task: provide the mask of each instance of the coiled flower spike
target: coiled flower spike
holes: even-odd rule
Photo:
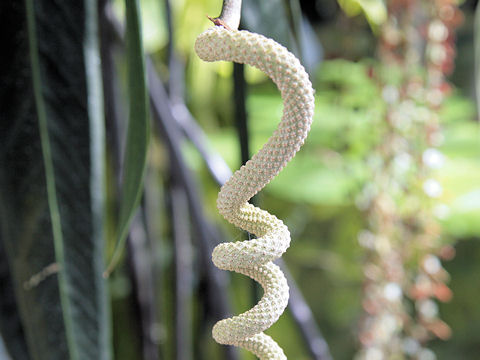
[[[256,239],[238,242],[220,244],[213,250],[212,259],[217,268],[237,272],[248,276],[261,284],[265,292],[258,304],[243,314],[219,321],[214,327],[212,333],[217,343],[239,346],[253,353],[261,360],[286,359],[284,352],[273,339],[262,332],[276,322],[288,304],[289,290],[286,279],[279,267],[272,262],[283,254],[290,245],[290,234],[283,222],[267,212],[251,205],[247,202],[276,176],[302,146],[309,130],[313,118],[314,102],[313,89],[307,74],[297,58],[284,47],[274,41],[263,36],[245,31],[231,30],[221,26],[214,26],[198,36],[195,45],[195,51],[202,60],[211,62],[224,60],[251,65],[266,73],[275,83],[281,92],[284,105],[282,119],[274,133],[260,151],[251,158],[247,163],[234,173],[221,189],[217,201],[218,210],[227,220],[236,226],[256,235]]]

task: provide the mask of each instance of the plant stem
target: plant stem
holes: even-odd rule
[[[223,0],[223,4],[221,14],[218,19],[223,21],[231,30],[238,30],[238,29],[240,23],[241,11],[242,0]]]
[[[192,346],[192,333],[191,329],[192,319],[192,301],[193,274],[195,273],[192,262],[192,253],[190,223],[189,219],[185,215],[189,213],[188,203],[185,192],[178,178],[172,177],[170,188],[170,205],[171,211],[174,246],[175,286],[175,332],[176,360],[186,360],[191,359],[193,355]]]

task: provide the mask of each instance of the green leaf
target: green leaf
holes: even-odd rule
[[[108,277],[120,259],[133,216],[138,207],[142,193],[150,131],[148,113],[148,98],[146,84],[145,63],[143,50],[138,0],[125,0],[126,8],[126,52],[128,72],[129,112],[129,117],[124,164],[122,195],[119,222],[117,230],[117,244],[111,261],[103,276]]]
[[[32,359],[110,359],[108,301],[105,283],[102,278],[103,262],[103,168],[104,157],[103,114],[96,31],[96,4],[94,0],[53,2],[28,0],[24,2],[1,2],[0,9],[2,34],[9,33],[9,41],[3,46],[8,55],[0,69],[0,103],[8,105],[2,108],[0,139],[0,209],[1,235],[29,353]],[[7,348],[11,348],[9,337],[5,337]]]

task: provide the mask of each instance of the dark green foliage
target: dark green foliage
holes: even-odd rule
[[[30,355],[35,359],[109,359],[107,309],[105,284],[101,278],[103,267],[102,193],[97,190],[102,187],[103,137],[91,136],[92,129],[101,126],[102,112],[98,99],[88,98],[99,94],[99,83],[86,68],[86,64],[96,53],[92,30],[96,20],[93,0],[84,2],[72,1],[53,2],[39,1],[16,2],[2,2],[0,13],[5,19],[1,22],[2,30],[9,33],[11,41],[4,45],[8,56],[0,70],[2,82],[0,102],[7,105],[1,115],[0,205],[1,235],[8,259],[9,268]],[[47,268],[60,270],[52,273],[41,275]]]
[[[445,264],[446,269],[452,277],[451,286],[454,295],[451,301],[440,306],[440,310],[444,315],[444,319],[452,328],[452,338],[447,341],[437,340],[432,347],[438,355],[438,360],[461,359],[476,359],[480,348],[477,335],[480,330],[480,313],[478,310],[478,299],[480,295],[480,288],[478,280],[478,260],[480,256],[480,244],[478,238],[471,238],[460,242],[456,247],[457,254],[455,259]]]
[[[18,310],[11,274],[9,269],[7,256],[1,240],[0,243],[0,292],[2,295],[0,298],[0,332],[4,339],[5,344],[8,349],[8,351],[14,359],[23,360],[30,359],[27,348],[25,336]]]

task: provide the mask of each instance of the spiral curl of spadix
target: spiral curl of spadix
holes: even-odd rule
[[[272,261],[280,257],[290,245],[290,234],[283,222],[267,212],[247,203],[250,199],[275,177],[300,148],[303,144],[311,125],[314,109],[314,92],[307,74],[297,58],[284,47],[272,40],[260,35],[246,31],[228,30],[221,26],[216,26],[199,35],[195,44],[195,51],[202,60],[211,62],[224,60],[251,65],[261,70],[271,78],[280,90],[284,106],[282,119],[274,133],[260,151],[251,158],[247,163],[234,173],[221,189],[217,201],[218,210],[229,222],[240,228],[256,235],[257,239],[220,244],[213,250],[212,259],[217,268],[237,272],[248,276],[260,283],[264,290],[264,294],[260,301],[251,309],[237,316],[219,321],[214,327],[212,333],[217,343],[239,346],[251,351],[261,360],[286,359],[284,352],[272,338],[262,332],[276,322],[288,304],[289,290],[284,274]]]

